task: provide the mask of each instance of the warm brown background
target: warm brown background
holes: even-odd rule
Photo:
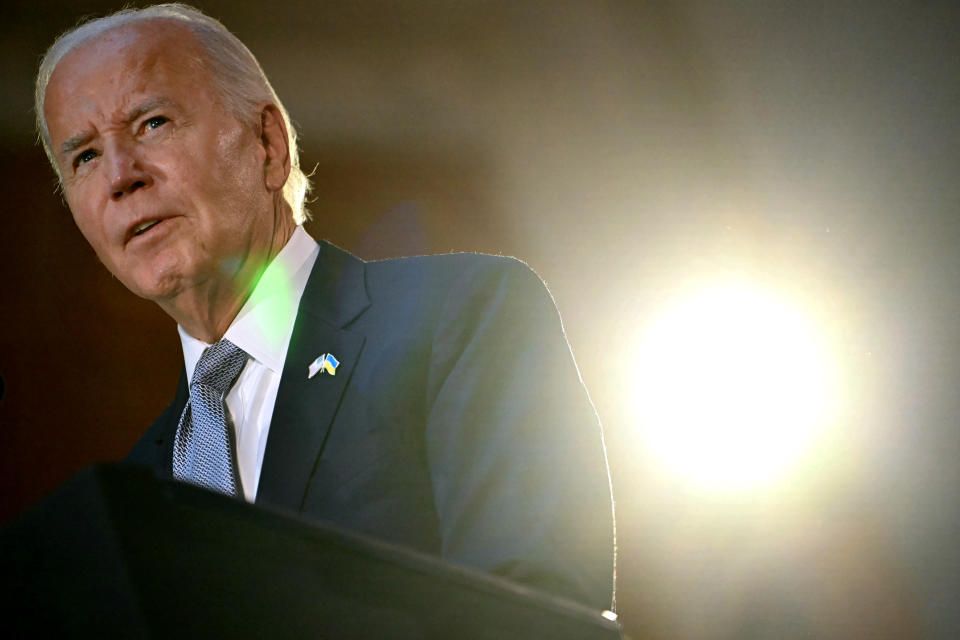
[[[522,256],[545,278],[557,301],[583,375],[606,426],[617,499],[620,542],[620,612],[628,633],[636,637],[737,637],[763,627],[765,612],[790,601],[823,633],[840,637],[952,636],[960,632],[955,603],[960,586],[958,346],[960,204],[958,14],[950,2],[636,2],[362,1],[354,2],[198,2],[238,34],[257,55],[302,130],[304,166],[316,166],[312,232],[369,258],[424,252],[477,250]],[[172,395],[181,362],[174,325],[153,306],[130,296],[97,262],[55,194],[53,177],[32,138],[30,86],[36,63],[53,37],[83,15],[116,9],[112,2],[6,2],[3,9],[0,188],[6,208],[0,218],[0,373],[5,385],[0,405],[0,521],[6,520],[91,461],[120,458]],[[757,275],[817,300],[835,319],[843,356],[859,383],[845,406],[845,449],[821,458],[814,487],[735,504],[706,502],[650,471],[631,416],[627,346],[667,293],[685,279],[718,270]]]

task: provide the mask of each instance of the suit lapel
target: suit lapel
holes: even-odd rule
[[[283,370],[264,455],[256,502],[299,511],[308,484],[341,400],[363,347],[365,337],[343,328],[370,305],[365,286],[365,267],[362,261],[329,243],[322,242],[319,256],[308,280],[300,305]],[[332,353],[340,362],[334,376],[321,372],[308,380],[308,367],[319,355]]]
[[[174,400],[167,408],[148,432],[147,436],[154,438],[153,442],[157,448],[156,452],[158,464],[155,469],[160,477],[167,478],[172,478],[172,467],[173,449],[177,426],[181,415],[188,399],[188,394],[185,371],[182,370]]]

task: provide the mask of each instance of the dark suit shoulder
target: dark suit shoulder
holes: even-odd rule
[[[530,270],[529,266],[517,257],[469,252],[455,252],[453,253],[424,255],[386,259],[367,262],[368,269],[382,270],[391,270],[401,273],[440,273],[455,274],[470,270],[483,269],[499,270],[520,268]]]
[[[447,301],[450,295],[462,297],[472,291],[485,290],[498,286],[524,289],[545,290],[545,284],[529,265],[516,257],[474,253],[452,253],[391,259],[367,263],[367,284],[371,297],[375,300],[380,292],[395,296],[395,291],[405,291],[414,294],[432,294]]]

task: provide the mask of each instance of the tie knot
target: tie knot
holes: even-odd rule
[[[248,354],[228,340],[221,340],[206,348],[198,361],[192,379],[191,386],[199,384],[211,387],[222,393],[228,389],[239,374],[246,361]]]

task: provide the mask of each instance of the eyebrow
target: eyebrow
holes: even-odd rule
[[[60,150],[62,156],[69,156],[72,152],[88,143],[93,137],[93,133],[85,132],[72,137],[62,143]]]
[[[175,103],[169,99],[164,97],[156,97],[148,99],[136,106],[126,115],[124,123],[129,124],[146,113],[158,108],[175,106]],[[63,142],[60,147],[61,156],[68,156],[73,152],[89,143],[93,138],[95,134],[89,131],[86,131],[72,137]]]

